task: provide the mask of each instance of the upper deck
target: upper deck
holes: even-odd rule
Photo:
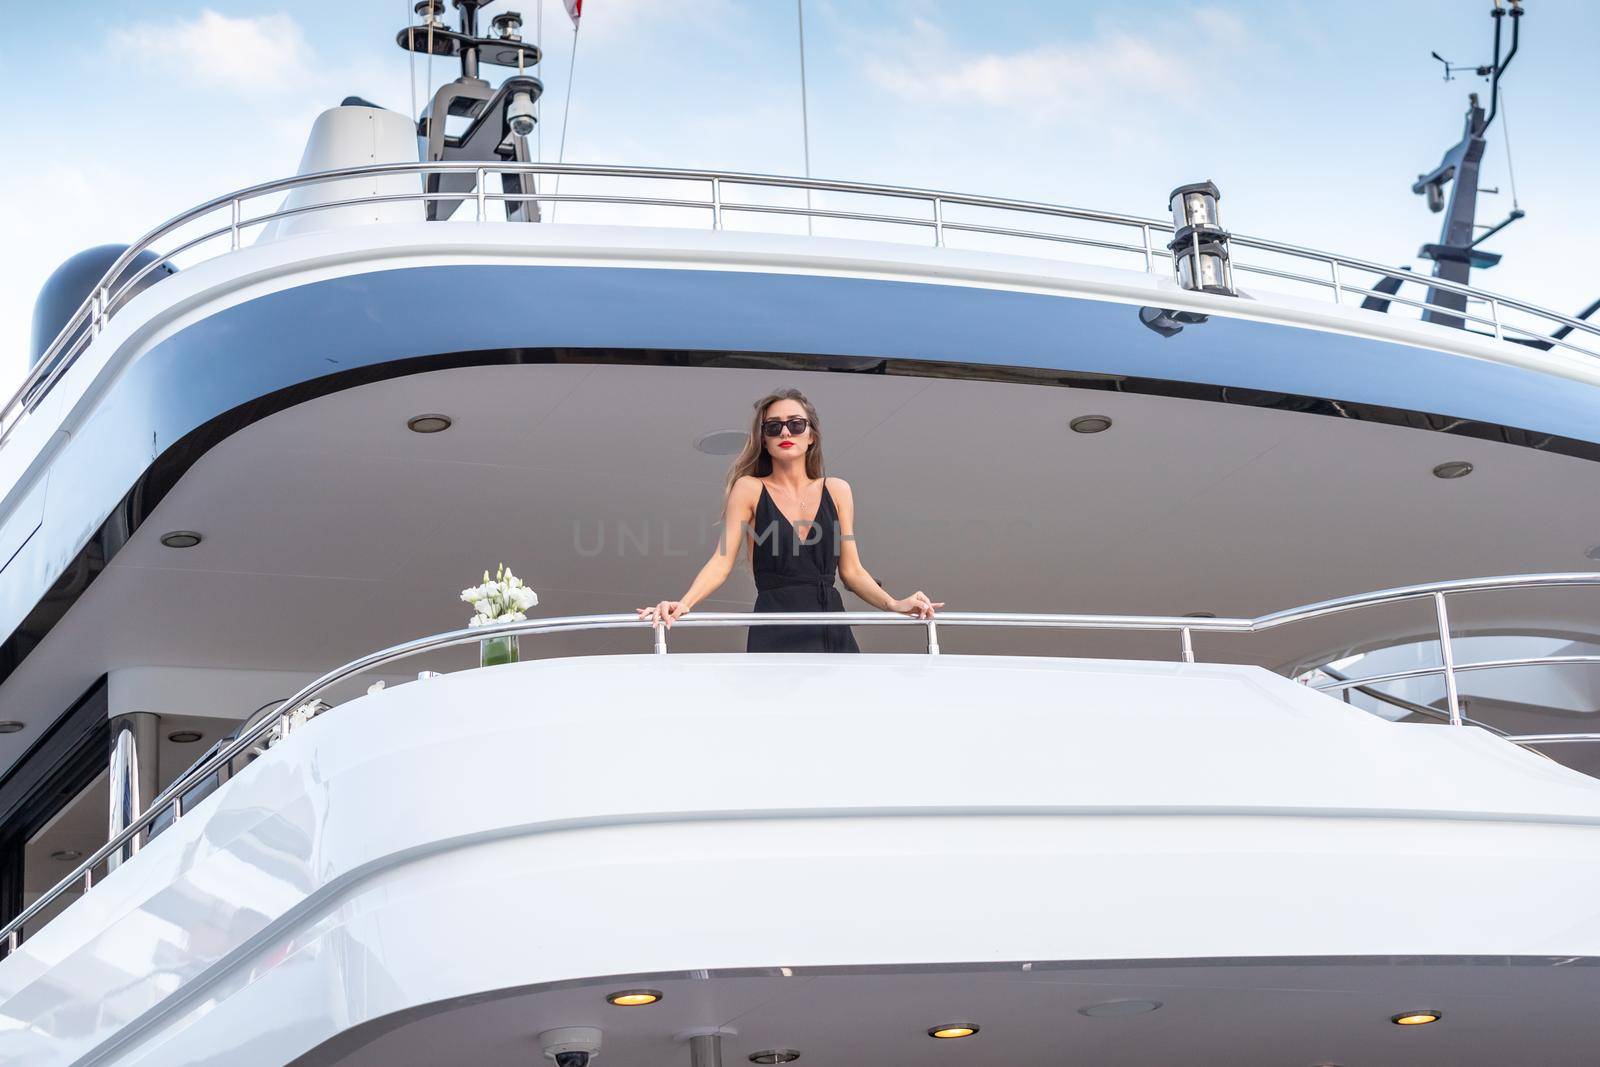
[[[151,231],[113,268],[6,408],[0,466],[1,713],[29,729],[0,741],[5,766],[102,672],[134,663],[228,664],[247,645],[262,668],[306,671],[442,624],[394,586],[369,589],[385,605],[314,633],[296,624],[331,580],[457,583],[450,572],[512,554],[526,573],[570,576],[550,593],[556,611],[619,609],[684,580],[682,554],[701,543],[725,462],[701,446],[780,371],[829,402],[835,468],[873,498],[874,543],[897,546],[890,580],[936,586],[950,603],[970,608],[1247,615],[1359,589],[1485,574],[1564,571],[1583,566],[1600,514],[1585,486],[1600,450],[1597,328],[1511,299],[1348,258],[1233,234],[1238,297],[1187,291],[1172,279],[1169,222],[955,193],[762,176],[643,168],[384,164],[305,175],[222,196]],[[419,497],[489,500],[508,475],[527,499],[553,505],[524,514],[479,515],[444,545],[417,525]],[[684,414],[683,447],[638,451],[604,416],[646,393]],[[664,514],[677,524],[649,560],[581,552],[570,523],[608,524],[614,543]],[[1583,610],[1540,601],[1471,623],[1582,636],[1592,629]],[[461,221],[422,222],[421,173],[470,170]],[[546,223],[506,222],[496,176],[514,170],[538,175]],[[1311,649],[1270,643],[1245,659],[1278,667],[1349,646],[1336,634]],[[1465,329],[1421,319],[1431,285],[1466,297]],[[407,416],[440,409],[461,415],[451,433],[426,440],[403,432]],[[206,545],[184,556],[160,546],[162,532],[205,526]],[[132,607],[194,622],[162,634],[133,623]],[[1080,438],[1064,429],[1083,413],[1113,418],[1113,432]],[[1446,484],[1427,472],[1447,461],[1475,463],[1472,478]],[[1150,309],[1203,319],[1158,332],[1141,317]],[[315,515],[317,537],[282,537],[279,522]],[[506,545],[504,530],[537,530],[530,543]],[[168,260],[184,268],[135,293]],[[212,611],[248,602],[251,618]],[[1011,461],[1049,453],[1047,466]]]

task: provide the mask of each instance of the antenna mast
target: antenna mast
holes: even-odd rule
[[[533,162],[528,137],[537,129],[536,103],[544,90],[541,82],[526,71],[540,63],[541,50],[521,37],[522,19],[519,13],[506,11],[492,20],[493,36],[481,36],[478,13],[493,0],[451,0],[459,16],[459,29],[451,29],[444,20],[446,0],[417,0],[415,10],[423,22],[399,32],[396,44],[409,51],[459,59],[461,76],[437,88],[424,110],[417,129],[424,161],[461,160]],[[532,174],[505,173],[500,178],[508,221],[538,222],[540,213]],[[475,174],[454,171],[425,175],[426,193],[468,194],[476,184]],[[449,218],[464,201],[460,197],[429,199],[426,210],[429,220]],[[517,74],[507,77],[497,89],[480,76],[480,64],[516,68]],[[449,133],[447,125],[451,117],[467,120],[459,134]]]
[[[1472,69],[1475,74],[1489,78],[1491,101],[1487,113],[1480,105],[1478,93],[1470,93],[1462,140],[1448,150],[1435,170],[1419,176],[1411,191],[1426,196],[1430,211],[1445,214],[1438,243],[1423,245],[1418,256],[1434,261],[1432,276],[1465,285],[1473,268],[1485,269],[1498,263],[1501,255],[1478,250],[1478,245],[1526,214],[1516,206],[1505,219],[1478,236],[1475,221],[1481,162],[1486,148],[1485,134],[1499,111],[1499,81],[1518,50],[1522,0],[1509,0],[1509,7],[1496,0],[1491,12],[1494,28],[1494,63],[1473,68],[1454,66],[1435,52],[1432,56],[1444,63],[1446,81],[1458,70]],[[1462,328],[1466,320],[1448,311],[1465,312],[1466,298],[1462,293],[1430,288],[1424,320]],[[1509,51],[1501,55],[1503,20],[1509,12],[1512,25]]]

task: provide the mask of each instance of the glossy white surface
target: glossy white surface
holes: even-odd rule
[[[434,678],[349,702],[277,747],[0,964],[0,1061],[39,1064],[284,1063],[361,1022],[452,997],[595,976],[704,969],[1207,957],[1600,955],[1600,784],[1472,729],[1385,723],[1256,668],[1126,662],[911,656],[676,655],[546,660]]]
[[[413,124],[406,115],[380,108],[341,106],[322,111],[312,126],[296,175],[303,175],[374,164],[418,162],[418,142]],[[260,232],[259,241],[271,241],[300,234],[378,223],[423,221],[423,203],[413,200],[356,204],[290,215],[268,222]],[[413,175],[376,175],[295,188],[285,196],[279,210],[296,210],[360,198],[415,195],[419,190],[418,176]]]

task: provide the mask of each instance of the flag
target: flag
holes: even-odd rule
[[[583,0],[564,0],[565,7],[575,27],[578,25],[582,12]]]

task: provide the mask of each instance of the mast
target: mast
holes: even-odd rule
[[[521,38],[522,16],[507,10],[492,20],[493,36],[480,36],[479,11],[493,0],[451,0],[459,15],[459,28],[453,29],[443,20],[445,0],[417,0],[415,11],[424,21],[401,30],[396,39],[400,48],[416,53],[459,58],[461,74],[437,88],[416,126],[425,162],[455,160],[532,162],[529,140],[537,121],[534,105],[543,92],[543,83],[525,72],[540,63],[540,49]],[[431,173],[424,178],[427,193],[470,193],[477,181],[470,172]],[[506,199],[507,220],[536,222],[541,215],[534,199]],[[508,197],[537,192],[533,175],[501,174],[501,188]],[[458,209],[464,198],[428,200],[426,211],[428,220],[447,219]],[[494,90],[479,74],[481,64],[516,68],[516,72]],[[451,116],[470,120],[459,134],[448,133],[447,124]]]
[[[1411,191],[1426,196],[1430,211],[1445,214],[1438,243],[1424,244],[1417,255],[1433,261],[1432,277],[1466,285],[1473,268],[1486,269],[1498,263],[1501,256],[1477,248],[1482,242],[1526,214],[1515,206],[1505,220],[1477,235],[1476,216],[1480,167],[1486,146],[1485,135],[1499,110],[1499,80],[1518,50],[1522,0],[1508,0],[1511,20],[1510,50],[1501,57],[1502,27],[1508,9],[1496,0],[1491,12],[1494,28],[1494,62],[1473,68],[1473,73],[1490,79],[1490,107],[1486,113],[1476,92],[1470,94],[1461,140],[1445,153],[1439,165],[1430,172],[1419,176]],[[1424,313],[1424,320],[1462,328],[1466,321],[1455,312],[1465,312],[1465,295],[1432,287],[1427,298],[1431,308]],[[1446,81],[1459,69],[1434,52],[1434,57],[1444,63]]]

